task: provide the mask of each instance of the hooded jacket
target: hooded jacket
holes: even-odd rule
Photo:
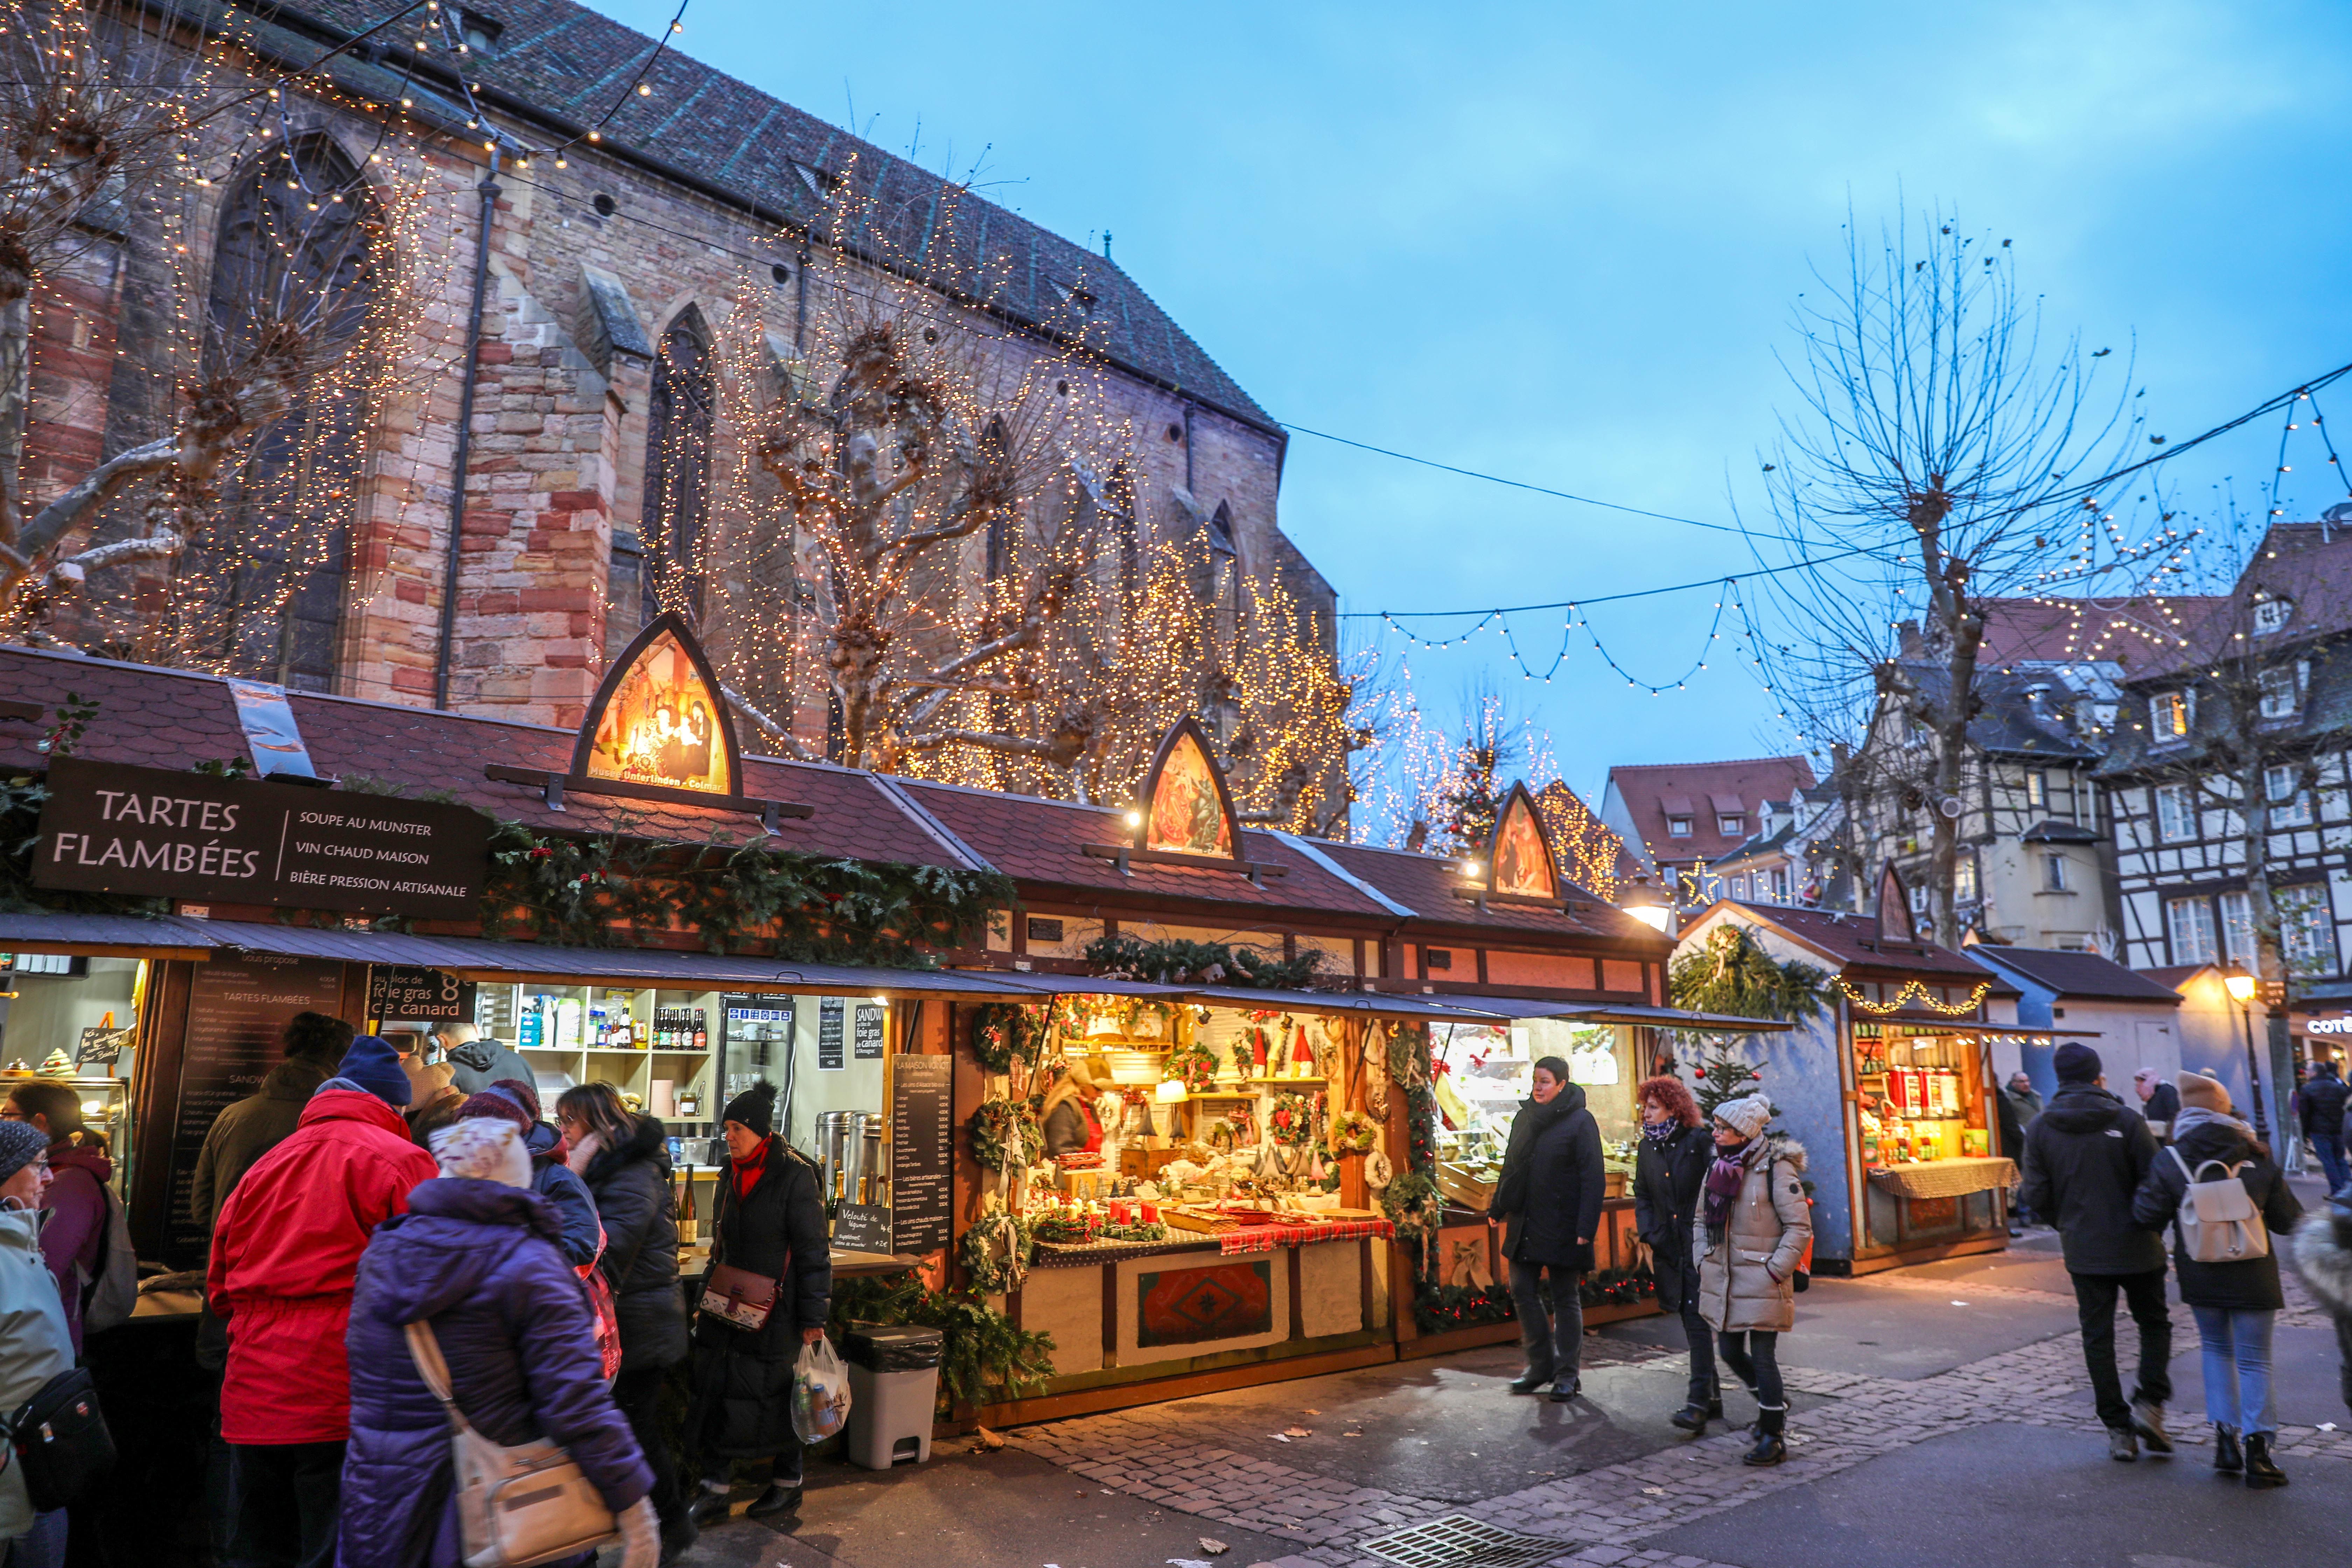
[[[2332,1069],[2315,1072],[2301,1087],[2297,1097],[2301,1124],[2306,1135],[2343,1136],[2347,1095],[2352,1095],[2344,1079]]]
[[[1809,1156],[1802,1145],[1781,1135],[1766,1135],[1761,1149],[1747,1165],[1741,1189],[1732,1205],[1721,1245],[1709,1246],[1703,1203],[1693,1230],[1701,1316],[1717,1331],[1789,1331],[1795,1324],[1793,1276],[1811,1238],[1810,1206],[1801,1184]]]
[[[359,1260],[377,1226],[405,1208],[411,1189],[438,1174],[434,1157],[410,1142],[401,1113],[373,1094],[331,1079],[304,1108],[297,1131],[248,1170],[231,1194],[215,1226],[205,1294],[212,1312],[228,1321],[229,1350],[220,1404],[222,1437],[230,1443],[268,1445],[342,1440],[348,1434],[349,1371],[345,1356],[345,1331]]]
[[[487,1089],[500,1079],[515,1079],[529,1085],[538,1083],[526,1059],[504,1041],[493,1038],[480,1038],[448,1048],[446,1062],[451,1070],[454,1085],[467,1097]]]
[[[2186,1256],[2176,1233],[2174,1257],[2181,1300],[2187,1304],[2235,1310],[2283,1310],[2284,1303],[2276,1255],[2304,1212],[2277,1166],[2254,1140],[2228,1121],[2207,1120],[2174,1140],[2173,1152],[2152,1163],[2134,1198],[2134,1214],[2137,1222],[2153,1229],[2170,1229],[2189,1181],[2184,1171],[2196,1172],[2208,1160],[2244,1167],[2240,1176],[2271,1234],[2271,1249],[2262,1257],[2228,1262],[2200,1262]]]
[[[695,1406],[688,1425],[707,1457],[754,1458],[781,1453],[799,1443],[790,1417],[791,1387],[803,1329],[824,1327],[829,1312],[832,1279],[829,1239],[815,1168],[778,1138],[771,1138],[758,1174],[740,1196],[733,1170],[720,1184],[714,1224],[713,1260],[780,1280],[774,1309],[762,1330],[742,1331],[709,1314],[699,1314],[694,1332],[693,1379]]]
[[[428,1321],[449,1371],[454,1401],[478,1433],[505,1447],[546,1437],[562,1446],[616,1513],[648,1493],[653,1479],[635,1438],[606,1389],[580,1280],[558,1250],[562,1222],[536,1193],[470,1177],[436,1177],[415,1190],[407,1211],[379,1226],[360,1263],[346,1336],[352,1371],[350,1438],[342,1473],[338,1568],[415,1568],[457,1562],[450,1423],[416,1368],[403,1331],[409,1321]]]
[[[1633,1190],[1637,1233],[1650,1248],[1660,1308],[1668,1312],[1679,1312],[1685,1294],[1696,1289],[1693,1239],[1706,1173],[1716,1153],[1708,1126],[1678,1126],[1662,1140],[1643,1137],[1636,1153]]]
[[[2116,1096],[2091,1082],[2063,1083],[2046,1109],[2025,1131],[2021,1200],[2026,1208],[2052,1221],[2059,1231],[2066,1267],[2072,1273],[2091,1276],[2126,1276],[2162,1271],[2166,1264],[2161,1237],[2134,1216],[2134,1196],[2160,1152],[2147,1122]]]
[[[206,1132],[194,1173],[192,1191],[192,1216],[208,1227],[216,1222],[222,1206],[246,1171],[296,1130],[305,1105],[331,1071],[331,1067],[299,1058],[289,1058],[268,1069],[256,1093],[224,1108]]]
[[[603,1221],[607,1247],[600,1267],[614,1295],[625,1372],[673,1365],[687,1356],[688,1336],[677,1277],[677,1234],[671,1208],[671,1174],[665,1128],[656,1118],[639,1117],[632,1138],[614,1147],[598,1149],[582,1172]]]
[[[596,1258],[604,1231],[598,1207],[586,1183],[557,1157],[562,1135],[548,1122],[532,1122],[525,1137],[532,1164],[533,1190],[553,1207],[561,1222],[560,1251],[575,1268],[584,1268]]]
[[[83,1344],[82,1310],[84,1293],[102,1269],[110,1210],[106,1187],[112,1175],[112,1163],[96,1146],[54,1143],[48,1153],[54,1178],[40,1205],[49,1216],[41,1229],[41,1249],[56,1281],[77,1356]]]
[[[75,1354],[61,1302],[39,1245],[46,1210],[0,1209],[0,1408],[11,1411],[31,1398],[51,1378],[75,1365]],[[0,1540],[23,1535],[35,1523],[21,1466],[12,1461],[0,1470]]]
[[[1513,1124],[1490,1214],[1507,1220],[1503,1255],[1515,1261],[1582,1272],[1593,1268],[1592,1239],[1596,1236],[1605,1192],[1605,1173],[1597,1123],[1587,1108],[1584,1089],[1572,1083],[1563,1085],[1549,1104],[1524,1100]]]

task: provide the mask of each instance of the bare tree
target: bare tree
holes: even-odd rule
[[[1787,367],[1801,400],[1764,467],[1776,526],[1758,548],[1769,564],[1814,563],[1772,576],[1780,621],[1792,629],[1781,646],[1780,694],[1813,746],[1855,742],[1906,621],[1915,624],[1938,679],[1906,695],[1909,715],[1928,742],[1918,791],[1932,820],[1931,901],[1937,940],[1954,943],[1958,822],[1942,803],[1959,798],[1988,600],[2132,574],[2147,557],[2104,526],[2112,518],[2073,481],[2104,468],[2138,427],[2126,390],[2095,407],[2092,372],[2107,349],[2084,353],[2075,338],[2045,347],[2037,307],[2019,296],[2009,243],[1960,233],[1957,221],[1929,216],[1914,226],[1900,216],[1872,243],[1848,224],[1843,265],[1817,300],[1801,296],[1795,323],[1803,339],[1802,362]]]

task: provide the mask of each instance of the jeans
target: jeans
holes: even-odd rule
[[[2347,1170],[2341,1129],[2334,1132],[2314,1131],[2309,1135],[2309,1142],[2322,1166],[2330,1194],[2342,1191],[2352,1179],[2352,1170]]]
[[[669,1436],[660,1418],[660,1403],[667,1375],[666,1369],[656,1367],[621,1371],[613,1386],[614,1400],[629,1424],[654,1477],[650,1497],[664,1531],[675,1531],[685,1514],[677,1482],[676,1465]]]
[[[1786,1409],[1786,1397],[1777,1359],[1777,1331],[1723,1331],[1718,1337],[1718,1350],[1724,1364],[1754,1394],[1760,1409]]]
[[[2168,1366],[2171,1352],[2171,1329],[2165,1292],[2166,1270],[2161,1268],[2132,1276],[2072,1275],[2081,1324],[2084,1353],[2100,1420],[2112,1430],[2131,1427],[2130,1407],[2122,1392],[2116,1349],[2116,1309],[2119,1292],[2125,1299],[2138,1333],[2139,1355],[2137,1385],[2131,1401],[2164,1405],[2172,1396]]]
[[[1525,1377],[1537,1384],[1555,1382],[1573,1389],[1580,1381],[1581,1328],[1580,1272],[1514,1259],[1510,1263],[1509,1285],[1521,1331],[1522,1346],[1527,1363]],[[1554,1313],[1548,1317],[1538,1289],[1538,1280],[1549,1274]]]
[[[68,1514],[64,1508],[37,1514],[28,1532],[5,1542],[5,1568],[64,1568],[67,1560]]]
[[[232,1444],[231,1474],[236,1520],[227,1568],[328,1568],[336,1558],[341,1470],[346,1443],[336,1441],[282,1445]]]
[[[1713,1334],[1697,1308],[1696,1288],[1686,1283],[1679,1309],[1689,1353],[1689,1380],[1687,1398],[1690,1404],[1703,1406],[1720,1402],[1720,1388],[1714,1352]]]
[[[2276,1433],[2277,1424],[2272,1376],[2272,1345],[2276,1312],[2267,1309],[2230,1309],[2196,1306],[2191,1307],[2200,1333],[2207,1421],[2245,1436]]]

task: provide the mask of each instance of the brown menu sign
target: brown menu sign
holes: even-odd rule
[[[890,1074],[890,1164],[894,1251],[919,1256],[943,1249],[950,1244],[952,1201],[950,1163],[953,1142],[951,1095],[952,1057],[903,1054],[887,1058]]]
[[[59,758],[51,761],[31,874],[37,887],[212,901],[462,920],[476,917],[486,876],[489,819],[465,806],[393,796]]]
[[[211,1217],[192,1211],[193,1176],[205,1136],[222,1109],[257,1091],[263,1077],[283,1058],[282,1033],[296,1015],[306,1010],[336,1015],[341,1004],[342,965],[338,962],[250,952],[236,959],[216,959],[194,965],[183,1066],[169,1152],[169,1215],[164,1241],[164,1261],[174,1269],[204,1265]]]

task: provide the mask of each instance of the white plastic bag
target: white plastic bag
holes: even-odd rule
[[[851,1397],[845,1369],[827,1337],[821,1337],[814,1342],[803,1345],[796,1363],[792,1393],[792,1415],[794,1430],[803,1444],[814,1444],[841,1431],[850,1408]]]

